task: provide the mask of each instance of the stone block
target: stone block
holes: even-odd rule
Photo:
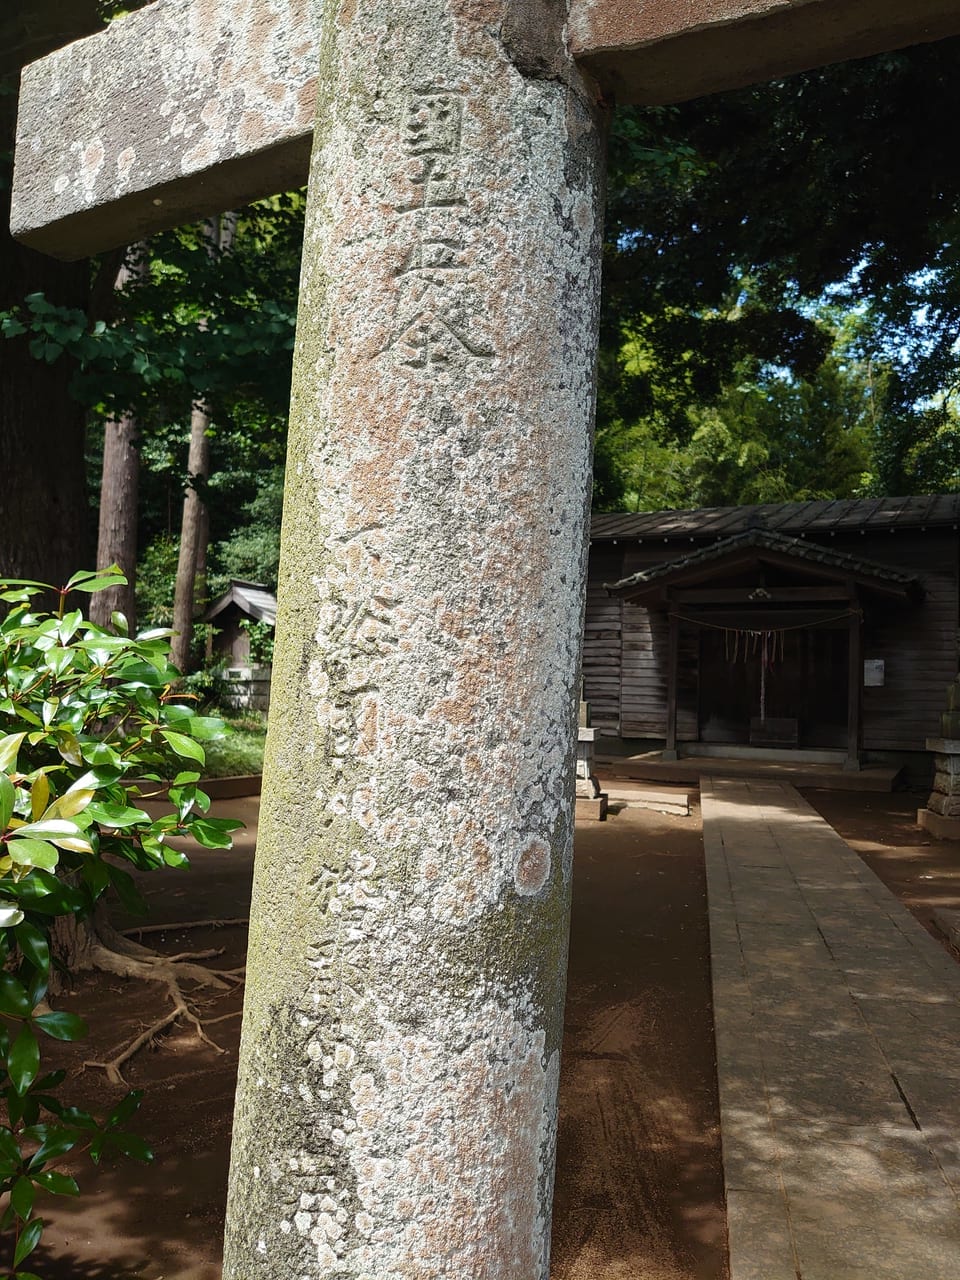
[[[928,809],[935,813],[948,818],[960,818],[960,793],[946,794],[935,790],[928,799]]]
[[[580,820],[606,821],[608,806],[608,795],[602,792],[598,798],[577,797],[575,803],[575,819]]]
[[[960,756],[941,754],[934,755],[934,765],[937,776],[941,776],[946,780],[952,780],[953,784],[960,786]]]
[[[927,808],[918,810],[916,823],[936,839],[960,840],[960,818],[948,817],[938,814]]]

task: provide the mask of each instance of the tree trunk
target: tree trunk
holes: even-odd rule
[[[202,514],[203,503],[195,482],[205,480],[209,474],[210,453],[208,431],[211,419],[203,403],[194,404],[191,416],[191,432],[188,462],[188,487],[185,493],[175,591],[173,618],[174,635],[171,646],[171,661],[182,672],[187,672],[192,634],[199,540],[203,525]]]
[[[206,509],[196,483],[206,481],[210,471],[209,430],[211,423],[208,406],[202,400],[193,405],[188,463],[188,487],[185,493],[176,579],[173,618],[174,635],[171,646],[171,661],[182,673],[188,669],[199,576],[202,572],[204,580],[200,595],[205,596],[206,555],[209,526]],[[228,212],[206,222],[210,255],[215,257],[229,251],[235,238],[237,221],[236,212]]]
[[[84,413],[68,391],[75,365],[63,355],[51,365],[40,364],[30,353],[28,336],[0,341],[0,476],[4,477],[0,505],[0,575],[31,578],[62,585],[77,569],[90,567],[90,517],[85,493]],[[55,304],[86,308],[88,263],[61,263],[18,245],[0,228],[0,310],[20,306],[26,295],[41,291]],[[12,148],[12,99],[0,96],[0,153]],[[0,219],[9,226],[9,198],[7,192],[0,202]]]
[[[96,568],[101,569],[117,564],[127,578],[127,584],[96,593],[91,597],[90,620],[102,626],[109,625],[112,613],[118,611],[124,614],[131,632],[135,630],[136,620],[135,594],[138,521],[139,468],[138,429],[136,419],[130,413],[105,423],[101,480]],[[118,268],[113,286],[113,294],[124,289],[131,279],[143,275],[145,268],[145,247],[141,244],[128,251]]]
[[[118,611],[124,614],[131,632],[135,629],[135,589],[137,546],[139,455],[136,420],[129,414],[105,423],[103,464],[100,497],[99,530],[96,566],[101,569],[116,563],[126,576],[128,584],[93,593],[90,605],[90,620],[102,626],[109,625],[112,613]]]

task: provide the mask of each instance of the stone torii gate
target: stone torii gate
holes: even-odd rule
[[[960,30],[958,0],[854,0],[699,0],[447,0],[163,0],[27,68],[22,90],[13,215],[14,233],[40,250],[76,258],[298,183],[305,171],[316,107],[291,416],[273,701],[256,872],[224,1269],[227,1280],[434,1280],[546,1280],[572,847],[572,806],[599,278],[604,115],[611,101],[665,102]]]

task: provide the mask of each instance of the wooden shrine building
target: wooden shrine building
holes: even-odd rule
[[[276,624],[277,603],[276,596],[265,585],[238,579],[232,579],[228,590],[210,605],[203,616],[203,621],[215,624],[207,657],[221,660],[229,667],[247,668],[253,665],[251,654],[250,623],[261,623],[272,629]]]
[[[822,752],[856,770],[863,761],[902,760],[925,749],[925,738],[937,733],[947,687],[958,670],[958,535],[960,495],[808,502],[746,507],[593,516],[584,659],[584,688],[599,735],[663,748],[667,760],[680,753],[763,750],[799,753]]]

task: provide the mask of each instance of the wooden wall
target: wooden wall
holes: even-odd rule
[[[946,687],[957,674],[960,597],[958,585],[958,537],[952,529],[911,530],[863,534],[847,530],[818,540],[832,549],[917,573],[926,586],[923,603],[903,605],[876,599],[868,603],[863,656],[885,660],[885,686],[863,689],[863,745],[865,750],[923,751],[925,737],[937,735]],[[667,622],[664,616],[610,597],[602,587],[647,566],[688,554],[701,545],[687,537],[670,542],[593,542],[591,549],[584,642],[584,688],[599,735],[662,739],[666,731]],[[695,629],[682,628],[677,740],[690,742],[698,737],[698,643]]]
[[[622,557],[618,548],[598,543],[591,547],[587,592],[583,663],[584,696],[590,702],[592,725],[598,729],[600,736],[618,736],[620,732],[621,668],[622,640],[621,604],[604,590],[603,583],[616,581],[621,575]]]
[[[925,599],[920,605],[872,607],[867,610],[864,638],[864,657],[885,659],[885,686],[863,689],[863,745],[866,750],[923,750],[925,737],[938,736],[940,715],[946,706],[946,686],[956,677],[958,668],[958,620],[960,616],[960,597],[958,593],[958,535],[948,530],[902,532],[858,537],[854,544],[864,556],[916,572],[925,584]],[[848,550],[837,537],[838,549]]]

